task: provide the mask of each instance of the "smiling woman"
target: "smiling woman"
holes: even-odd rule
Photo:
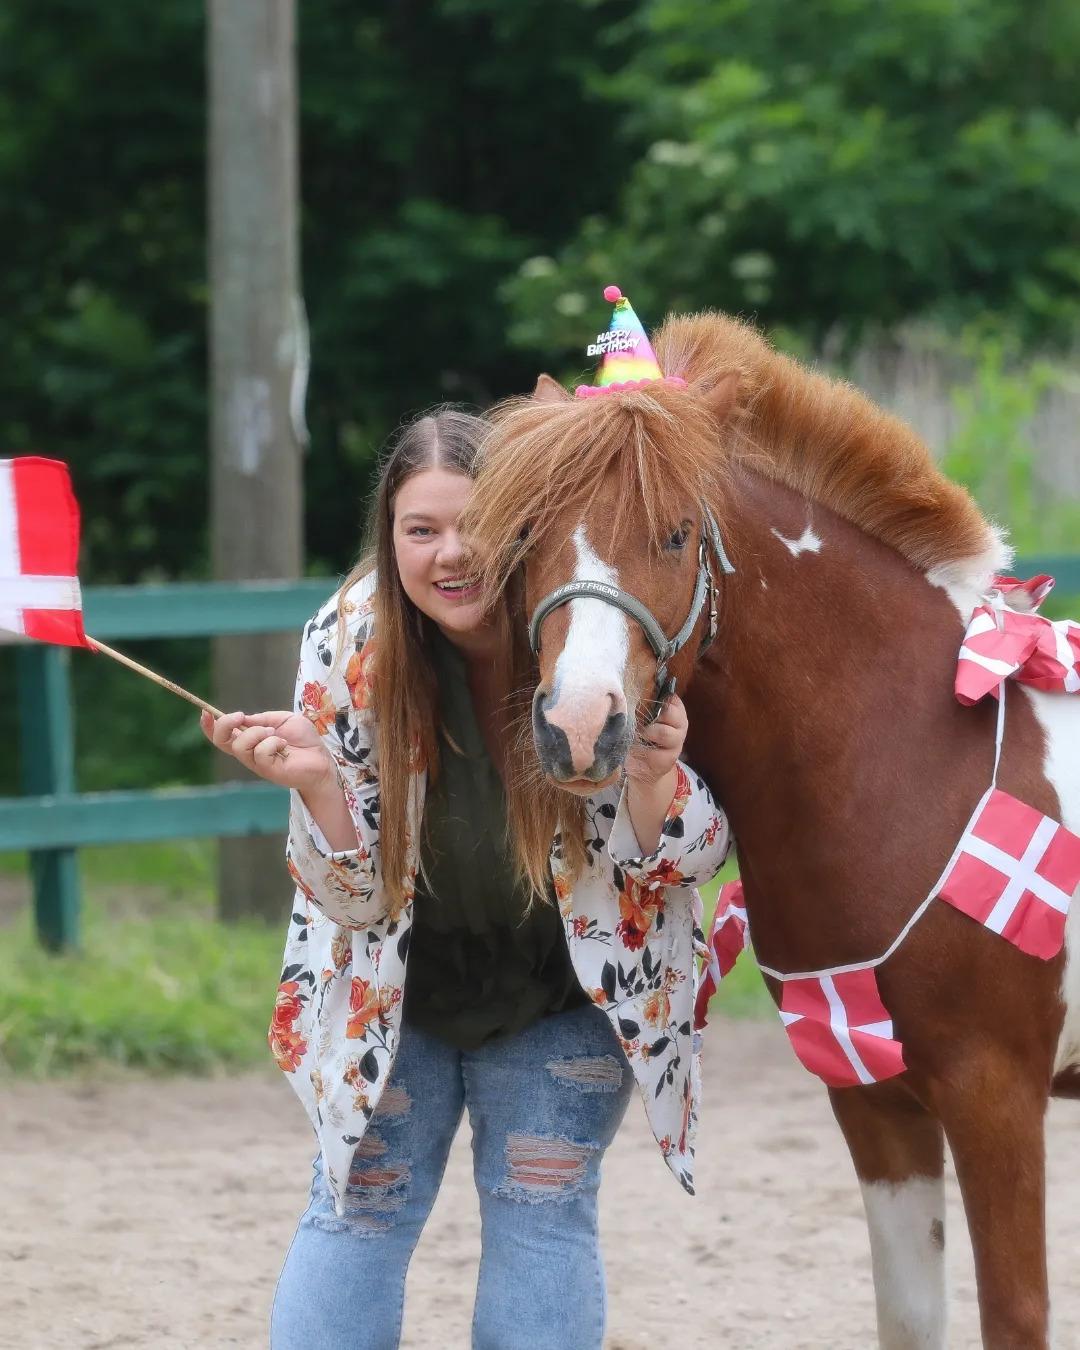
[[[288,858],[297,888],[270,1037],[272,1052],[307,1109],[320,1141],[312,1197],[282,1271],[272,1322],[273,1350],[317,1344],[329,1350],[383,1350],[398,1344],[405,1269],[439,1187],[446,1154],[465,1107],[470,1113],[484,1235],[473,1344],[510,1350],[599,1350],[606,1307],[595,1225],[600,1164],[637,1082],[662,1156],[684,1189],[691,1190],[699,1074],[691,1030],[695,993],[696,884],[710,880],[727,854],[728,830],[701,778],[677,762],[688,727],[681,702],[672,699],[625,756],[625,774],[597,776],[592,760],[558,788],[539,773],[528,732],[529,696],[538,678],[513,577],[489,605],[461,521],[473,489],[472,469],[486,423],[454,409],[441,409],[406,427],[383,464],[373,516],[372,551],[304,630],[295,712],[235,713],[203,726],[216,745],[267,779],[294,789]]]

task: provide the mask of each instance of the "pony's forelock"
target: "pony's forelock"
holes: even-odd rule
[[[477,540],[483,560],[483,579],[491,592],[497,592],[531,547],[541,545],[549,532],[569,516],[586,519],[611,470],[617,471],[618,489],[611,526],[615,533],[636,520],[641,537],[658,549],[677,526],[688,504],[714,502],[721,494],[727,468],[718,444],[718,431],[706,403],[692,392],[658,384],[652,388],[617,393],[601,398],[550,403],[515,397],[497,405],[490,415],[492,427],[481,450],[478,480],[462,527]]]

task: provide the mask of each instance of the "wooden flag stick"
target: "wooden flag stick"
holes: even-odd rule
[[[96,639],[88,636],[86,641],[95,649],[186,700],[190,703],[208,712],[216,719],[223,715],[221,711],[178,685]]]

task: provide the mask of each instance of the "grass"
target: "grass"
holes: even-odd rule
[[[270,928],[254,923],[222,926],[213,915],[214,849],[209,843],[181,843],[86,849],[80,853],[84,893],[82,950],[75,954],[53,957],[34,941],[29,905],[20,902],[0,934],[0,1069],[34,1078],[97,1069],[107,1064],[155,1072],[207,1072],[271,1064],[264,1039],[279,971],[286,919]],[[713,1011],[736,1017],[767,1015],[773,1007],[749,953],[724,982],[712,1005]],[[11,893],[26,864],[25,855],[1,854],[0,873]],[[707,922],[720,882],[736,874],[731,863],[705,893]]]
[[[280,965],[285,925],[267,927],[253,923],[225,926],[215,921],[212,898],[213,848],[199,843],[86,850],[83,857],[84,894],[82,951],[57,957],[40,950],[33,936],[29,906],[23,904],[4,931],[0,952],[0,1067],[29,1076],[45,1076],[109,1064],[156,1071],[207,1072],[227,1067],[270,1063],[264,1039]],[[0,858],[0,875],[16,872],[16,854]]]

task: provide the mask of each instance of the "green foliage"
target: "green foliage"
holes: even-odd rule
[[[573,242],[552,256],[530,259],[505,290],[516,311],[515,340],[551,351],[581,349],[581,300],[595,313],[600,285],[617,279],[644,315],[713,306],[820,335],[837,324],[855,333],[867,321],[888,325],[916,315],[956,321],[989,310],[1008,316],[1027,339],[1069,336],[1080,312],[1080,246],[1074,226],[1080,206],[1080,85],[1074,75],[1080,40],[1080,11],[1066,0],[1049,0],[1033,8],[1008,0],[903,0],[887,5],[837,0],[798,6],[784,0],[643,0],[632,21],[634,56],[604,87],[616,124],[640,151],[620,195],[609,208],[584,220]]]
[[[972,382],[956,387],[951,397],[962,422],[945,450],[942,467],[949,476],[967,487],[990,517],[1006,526],[1017,553],[1074,552],[1080,539],[1080,503],[1052,496],[1037,480],[1029,427],[1043,393],[1060,385],[1069,377],[1061,368],[1041,359],[1022,365],[1014,336],[981,326],[968,330],[960,346],[973,362]]]
[[[253,923],[222,925],[213,919],[209,874],[213,853],[204,845],[167,845],[124,850],[85,850],[82,855],[90,896],[84,912],[84,951],[60,957],[44,954],[33,939],[28,911],[5,929],[0,949],[0,1066],[19,1073],[49,1075],[108,1064],[162,1071],[209,1071],[223,1067],[270,1064],[265,1035],[273,1004],[284,932]]]

